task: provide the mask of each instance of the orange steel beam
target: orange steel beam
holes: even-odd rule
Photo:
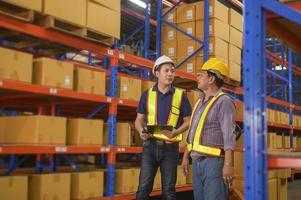
[[[301,158],[282,157],[269,157],[268,160],[268,167],[271,168],[286,168],[301,169]]]

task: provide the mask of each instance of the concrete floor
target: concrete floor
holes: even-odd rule
[[[296,180],[298,181],[290,182],[288,184],[288,200],[301,200],[301,180]]]

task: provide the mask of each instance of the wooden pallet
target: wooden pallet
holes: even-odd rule
[[[5,2],[1,1],[0,2],[0,14],[3,14],[17,19],[29,22],[32,22],[34,19],[34,12],[33,10],[22,7]]]
[[[36,23],[44,28],[56,30],[69,34],[89,40],[100,43],[110,46],[114,43],[115,39],[113,37],[107,36],[103,34],[88,28],[75,24],[71,22],[68,22],[64,20],[56,18],[57,17],[46,15],[48,16],[41,16],[36,19],[35,22]]]
[[[237,87],[240,86],[240,82],[227,77],[224,79],[224,83],[228,85],[235,86]]]

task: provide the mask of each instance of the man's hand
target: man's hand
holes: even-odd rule
[[[143,127],[141,131],[139,132],[140,136],[141,139],[145,141],[149,139],[150,137],[150,133],[149,135],[146,127]]]
[[[223,176],[225,183],[231,184],[234,178],[234,167],[230,165],[224,164],[223,169]]]
[[[181,166],[184,174],[186,176],[188,176],[189,171],[188,173],[189,162],[189,159],[188,158],[183,156],[182,162]]]
[[[173,128],[173,130],[172,131],[168,130],[163,130],[160,132],[169,138],[173,138],[177,133],[177,129]]]

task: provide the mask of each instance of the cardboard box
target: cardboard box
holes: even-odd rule
[[[201,95],[202,94],[198,91],[191,90],[187,92],[187,95],[189,102],[192,107],[193,108],[198,99],[199,99]]]
[[[232,27],[230,27],[230,44],[232,44],[241,49],[242,49],[242,43],[243,37],[243,33],[236,29]]]
[[[171,58],[172,59],[176,59],[177,55],[177,42],[175,41],[171,42],[163,42],[162,45],[162,54],[167,56]]]
[[[66,118],[61,117],[43,116],[38,115],[36,116],[19,116],[5,117],[1,117],[0,124],[1,129],[6,133],[3,140],[0,143],[11,144],[40,144],[40,145],[44,144],[53,145],[64,145],[66,142]]]
[[[32,70],[33,56],[30,54],[17,51],[1,47],[0,48],[0,79],[8,79],[18,81],[27,82],[31,82],[32,78]]]
[[[269,198],[267,199],[272,200],[277,200],[277,179],[273,178],[275,179],[269,179],[268,182],[268,192]]]
[[[276,147],[277,146],[276,141],[276,133],[274,133],[270,132],[269,134],[268,132],[268,148],[272,148],[272,149]]]
[[[85,26],[86,14],[86,1],[80,0],[75,1],[73,0],[66,0],[62,1],[60,0],[53,0],[49,1],[45,0],[43,4],[43,13],[47,15],[50,15],[62,20],[76,24],[76,25]],[[68,9],[68,12],[66,12],[66,8],[71,8],[72,6],[72,9]]]
[[[185,32],[190,35],[195,36],[196,34],[196,25],[194,21],[190,21],[192,22],[188,22],[180,23],[178,24],[177,27]],[[177,40],[186,40],[191,39],[191,38],[187,36],[180,32],[178,32],[177,35]]]
[[[229,8],[228,8],[217,0],[210,0],[209,3],[209,17],[212,18],[216,18],[228,24],[228,12]],[[204,19],[204,1],[202,1],[197,3],[196,4],[196,20]]]
[[[53,174],[31,175],[29,178],[28,200],[42,200],[51,199],[66,200],[70,200],[71,180],[71,174],[69,173],[56,173],[58,174]]]
[[[120,76],[118,84],[119,84],[118,91],[118,97],[122,99],[127,99],[139,101],[141,96],[141,93],[142,83],[140,79],[136,79],[127,77],[124,77]]]
[[[209,36],[212,36],[217,37],[224,40],[224,41],[229,42],[229,28],[230,28],[228,24],[216,18],[211,18],[209,21]],[[204,40],[204,20],[197,20],[196,23],[196,37],[202,40]]]
[[[239,13],[235,11],[236,10],[230,8],[229,11],[229,22],[230,26],[234,27],[235,28],[241,32],[243,32],[243,16]]]
[[[79,119],[68,119],[67,128],[67,144],[72,145],[102,145],[103,143],[103,120],[95,119],[97,120]]]
[[[120,12],[121,10],[121,0],[109,0],[111,1],[105,0],[91,0],[97,3],[102,5],[103,6],[113,10],[117,12]]]
[[[192,165],[189,165],[188,172],[188,176],[186,178],[187,184],[192,184],[193,171],[192,170]]]
[[[196,52],[197,46],[197,45],[195,41],[191,40],[184,40],[180,41],[177,41],[177,56],[178,58],[182,58],[185,57],[185,58],[194,53],[195,50]]]
[[[131,168],[129,169],[118,169],[116,170],[115,179],[116,183],[115,188],[115,192],[120,194],[127,193],[132,193],[137,191],[139,181],[139,177],[140,169],[138,168]]]
[[[209,37],[209,55],[217,57],[226,61],[228,60],[228,46],[229,44],[223,40],[216,37]],[[200,53],[200,56],[204,55],[203,54],[203,49]]]
[[[176,30],[169,26],[162,26],[162,42],[164,43],[169,42],[173,42],[177,40],[177,36],[178,32]],[[178,34],[181,35],[181,33]]]
[[[176,21],[177,23],[181,23],[186,22],[193,21],[195,20],[196,10],[195,10],[196,8],[194,4],[185,4],[181,5],[181,6],[177,8],[176,12],[176,16],[177,20]]]
[[[1,178],[0,176],[0,199],[3,200],[27,200],[28,184],[28,177],[26,176],[5,176],[7,177],[2,176]]]
[[[267,109],[267,118],[268,122],[273,123],[277,122],[276,121],[276,117],[275,113],[276,111],[272,109]]]
[[[229,44],[229,61],[233,62],[239,65],[241,65],[241,49],[231,44]]]
[[[119,39],[120,37],[120,32],[121,22],[120,18],[121,14],[120,13],[102,6],[99,4],[89,0],[87,2],[87,18],[86,25],[87,27],[106,35],[109,36]]]
[[[244,167],[243,162],[244,164],[244,154],[241,152],[234,152],[234,168],[235,174],[242,175],[243,175]]]
[[[167,15],[164,19],[169,22],[175,24],[176,22],[176,9],[175,9]],[[164,10],[163,8],[162,15],[163,15],[171,9],[169,8],[165,8]],[[163,23],[163,25],[167,26],[166,25],[166,24]]]
[[[147,81],[145,80],[143,81],[142,82],[142,92],[143,92],[149,89],[155,85],[155,82],[151,81]]]
[[[9,3],[15,5],[29,9],[30,9],[40,12],[42,11],[42,0],[4,0],[4,1]]]
[[[72,173],[71,176],[71,198],[72,200],[93,198],[101,197],[103,196],[104,184],[104,172],[102,171],[94,171],[90,172],[86,172]]]
[[[195,63],[196,59],[197,58],[193,57],[191,58],[180,66],[179,67],[178,69],[181,71],[183,71],[187,73],[189,73],[196,74],[197,70],[196,72],[196,65]],[[181,58],[178,58],[179,63],[185,60],[185,57]]]
[[[48,58],[41,58],[34,60],[33,71],[33,83],[36,84],[48,86],[69,89],[73,89],[73,64],[66,62],[52,59]]]
[[[282,143],[282,135],[276,135],[276,147],[274,148],[283,148]]]
[[[177,177],[176,186],[181,186],[186,185],[186,176],[184,174],[181,166],[178,166],[177,169]]]
[[[136,137],[140,135],[136,135],[136,131],[134,125],[130,123],[120,122],[117,123],[116,134],[116,146],[129,146],[134,145],[135,139],[138,143],[139,141],[140,140]],[[105,124],[104,129],[104,144],[108,144],[108,126],[109,125]],[[140,143],[136,144],[139,145],[140,145]]]
[[[157,190],[161,189],[161,175],[160,168],[158,168],[154,181],[153,188],[153,190]]]
[[[288,196],[288,192],[287,187],[288,187],[287,183],[287,179],[285,178],[278,178],[277,181],[277,194],[278,198],[276,199],[281,200],[287,200]]]
[[[237,64],[231,61],[230,60],[228,65],[229,71],[229,78],[236,81],[241,82],[241,65],[239,64]]]
[[[236,147],[239,148],[243,148],[244,146],[244,135],[242,134],[238,140],[236,142]]]
[[[105,95],[106,84],[105,77],[105,72],[96,71],[77,67],[79,68],[75,68],[74,73],[74,90],[80,92],[92,94],[101,95]]]
[[[243,120],[244,111],[244,107],[242,103],[237,103],[236,106],[236,119],[239,120]]]

